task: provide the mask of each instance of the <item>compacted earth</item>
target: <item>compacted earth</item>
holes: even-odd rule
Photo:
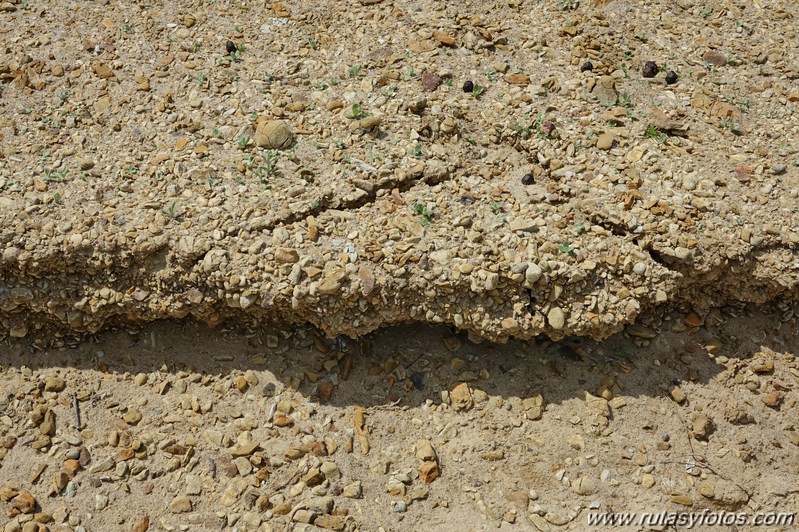
[[[634,327],[603,342],[574,338],[556,342],[475,343],[443,326],[400,325],[353,341],[345,337],[329,340],[312,328],[219,331],[186,320],[108,331],[69,347],[49,348],[25,341],[4,343],[0,357],[0,499],[6,531],[209,530],[356,530],[365,531],[590,530],[588,518],[636,512],[733,512],[751,519],[769,512],[794,512],[799,504],[799,404],[799,328],[794,317],[729,306],[704,318],[674,312],[656,325]],[[747,520],[734,527],[694,526],[695,530],[796,530],[793,521],[755,528]],[[687,530],[687,526],[640,526],[634,522],[620,530]]]
[[[586,530],[590,515],[632,530],[687,528],[682,524],[620,523],[625,511],[790,512],[797,506],[797,323],[799,292],[799,71],[798,7],[787,1],[374,0],[137,2],[0,0],[0,501],[4,530],[482,530]],[[744,531],[755,525],[745,520],[726,528]]]

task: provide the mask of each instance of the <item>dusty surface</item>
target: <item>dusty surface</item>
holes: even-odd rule
[[[3,2],[0,119],[0,321],[13,338],[56,330],[97,331],[109,324],[193,316],[215,326],[228,319],[312,323],[331,334],[363,335],[381,326],[410,321],[446,323],[494,340],[569,335],[607,337],[653,306],[690,306],[701,312],[730,300],[757,301],[796,296],[798,90],[794,7],[786,2],[611,2],[598,7],[576,2],[288,2],[280,3],[172,2],[164,8],[139,4]]]
[[[524,1],[200,2],[132,3],[0,0],[0,496],[6,530],[276,530],[315,528],[373,530],[585,530],[587,514],[643,510],[791,511],[797,506],[796,327],[799,228],[797,8],[788,2],[630,2]],[[770,302],[761,315],[743,304]],[[472,344],[481,336],[510,344]]]
[[[0,497],[5,531],[34,530],[67,531],[148,530],[355,530],[366,531],[589,530],[587,516],[635,511],[756,512],[794,512],[799,505],[799,428],[796,417],[799,367],[796,321],[728,307],[698,327],[686,327],[695,317],[672,314],[659,328],[636,330],[639,336],[617,335],[601,343],[574,338],[559,342],[473,343],[440,327],[394,327],[354,342],[343,337],[328,343],[311,330],[260,329],[249,334],[220,333],[194,323],[159,323],[142,329],[107,332],[72,349],[41,349],[26,340],[3,346],[0,361]],[[694,527],[698,530],[796,530],[790,523],[769,527]],[[687,528],[626,526],[620,530],[682,530]],[[81,417],[78,431],[73,396]]]

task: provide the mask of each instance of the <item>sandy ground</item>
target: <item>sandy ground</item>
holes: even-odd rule
[[[33,522],[48,530],[148,530],[230,530],[464,530],[588,530],[588,514],[667,511],[790,512],[798,506],[799,490],[796,483],[799,434],[795,416],[799,376],[797,323],[751,309],[729,309],[692,329],[682,323],[695,317],[673,314],[657,329],[639,329],[599,343],[573,338],[560,342],[475,343],[442,327],[406,326],[389,329],[360,340],[325,341],[311,330],[213,331],[191,322],[153,324],[142,329],[109,331],[65,349],[42,349],[23,343],[5,345],[0,356],[3,448],[0,472],[7,530],[34,530]],[[687,527],[627,526],[623,530],[683,530]],[[20,498],[27,492],[36,502],[29,509]],[[78,404],[81,431],[77,431],[73,396]],[[749,525],[713,530],[750,530]],[[792,530],[788,524],[768,530]]]

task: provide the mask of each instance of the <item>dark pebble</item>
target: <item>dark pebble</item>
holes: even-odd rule
[[[581,65],[580,70],[581,72],[592,71],[593,69],[593,65],[590,61],[586,61]]]
[[[523,176],[521,180],[522,184],[527,186],[535,183],[535,180],[533,175],[528,173]]]
[[[420,391],[424,389],[424,373],[420,372],[414,372],[410,377],[410,379],[416,389]]]
[[[678,79],[678,75],[674,71],[670,71],[665,75],[665,80],[667,84],[672,84],[676,83]]]
[[[463,91],[469,93],[473,92],[474,85],[472,81],[471,80],[467,80],[463,85]]]
[[[643,66],[642,73],[643,77],[648,78],[652,78],[656,76],[659,70],[657,64],[652,61],[646,61]]]
[[[237,48],[233,41],[229,40],[226,43],[226,50],[228,54],[231,54],[237,51]]]

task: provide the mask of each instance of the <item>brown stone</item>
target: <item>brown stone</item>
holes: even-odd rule
[[[427,484],[431,483],[438,478],[439,474],[439,467],[437,461],[425,461],[420,467],[419,473],[419,477],[421,481]]]
[[[457,411],[470,409],[473,405],[471,389],[467,383],[460,383],[450,391],[450,399],[452,408]]]
[[[433,38],[440,43],[446,46],[450,47],[455,46],[455,38],[442,31],[437,30],[433,32]]]
[[[19,512],[25,514],[30,514],[34,512],[37,504],[35,499],[28,491],[22,490],[11,500],[11,506]]]

